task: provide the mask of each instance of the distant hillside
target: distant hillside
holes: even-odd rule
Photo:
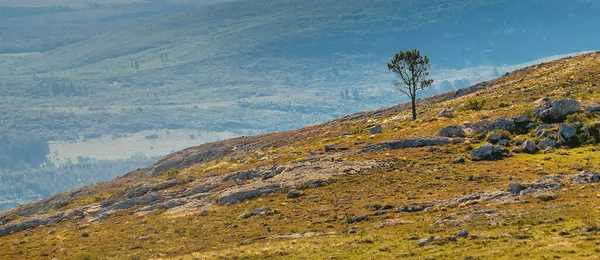
[[[15,259],[57,258],[80,259],[454,259],[560,259],[594,259],[597,255],[600,236],[597,186],[600,179],[600,51],[522,68],[493,80],[419,100],[419,118],[412,121],[409,103],[355,114],[329,122],[290,131],[230,139],[187,148],[165,157],[148,168],[138,169],[113,180],[62,193],[0,213],[0,258]]]

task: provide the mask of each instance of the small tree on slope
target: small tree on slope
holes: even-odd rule
[[[396,74],[399,78],[393,82],[396,89],[405,94],[411,99],[412,105],[412,117],[415,121],[417,117],[416,110],[416,99],[417,91],[422,90],[428,87],[433,83],[433,79],[426,79],[429,75],[428,71],[430,67],[428,56],[421,56],[420,51],[416,50],[399,51],[388,64],[388,69]]]

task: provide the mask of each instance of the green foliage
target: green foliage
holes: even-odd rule
[[[473,99],[469,99],[469,100],[457,109],[460,111],[478,111],[482,110],[485,104],[485,100],[483,99],[471,98]]]
[[[586,123],[592,121],[596,119],[596,117],[593,113],[587,112],[580,112],[578,113],[572,114],[568,116],[567,117],[565,121],[566,123],[570,123],[570,124],[579,122]]]
[[[416,112],[415,105],[417,92],[426,88],[432,85],[434,79],[428,79],[430,66],[428,57],[421,54],[419,50],[415,49],[413,50],[401,51],[397,53],[387,65],[389,70],[395,73],[399,79],[394,81],[393,83],[396,89],[405,94],[411,99],[412,103],[413,120],[416,120]]]

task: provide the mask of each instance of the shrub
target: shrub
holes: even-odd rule
[[[595,119],[595,117],[593,113],[587,112],[580,112],[567,116],[567,117],[565,121],[567,123],[571,123],[584,122],[582,123],[588,122]]]
[[[510,104],[509,104],[505,102],[501,102],[500,104],[499,102],[499,108],[505,108],[510,107]]]
[[[485,104],[485,100],[484,99],[480,99],[474,98],[469,100],[458,109],[461,111],[478,111],[482,110],[482,109]]]

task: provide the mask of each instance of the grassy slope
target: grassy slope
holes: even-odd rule
[[[38,228],[0,238],[0,252],[7,258],[39,258],[46,257],[69,258],[168,258],[185,259],[230,257],[285,258],[462,258],[473,255],[482,259],[524,257],[535,258],[548,257],[593,258],[599,249],[600,232],[580,232],[580,228],[598,226],[597,193],[594,187],[568,184],[558,192],[558,198],[547,203],[525,196],[530,203],[487,206],[475,204],[418,213],[392,213],[349,225],[342,221],[324,222],[332,218],[367,214],[364,205],[377,203],[394,205],[451,198],[480,191],[503,190],[511,181],[532,182],[544,174],[573,174],[583,169],[600,169],[600,156],[595,145],[536,155],[521,154],[499,161],[450,163],[458,155],[467,155],[466,145],[449,145],[434,153],[425,148],[377,152],[348,157],[343,160],[363,160],[372,158],[394,162],[391,166],[352,176],[344,176],[328,186],[303,190],[303,196],[295,200],[286,199],[283,192],[228,206],[211,206],[209,216],[199,216],[197,211],[174,214],[152,213],[144,216],[132,215],[123,212],[103,222],[88,225],[83,221],[64,222],[55,226]],[[294,131],[225,141],[232,144],[243,142],[256,144],[254,150],[232,154],[208,163],[183,170],[177,177],[183,179],[189,175],[201,177],[211,173],[221,174],[264,165],[276,165],[308,157],[308,152],[322,149],[323,145],[335,143],[358,149],[357,140],[375,142],[418,135],[433,134],[443,126],[478,121],[481,116],[515,116],[532,110],[534,101],[543,96],[554,98],[569,96],[586,103],[600,100],[600,54],[594,53],[548,63],[518,71],[491,82],[491,87],[465,97],[441,103],[422,105],[418,122],[409,121],[405,105],[348,117],[328,123]],[[135,172],[115,181],[90,187],[70,203],[69,207],[88,204],[106,198],[140,181],[151,182],[165,179],[164,174],[151,179],[137,178]],[[430,236],[449,236],[464,228],[482,236],[436,247],[416,247],[415,239]],[[454,119],[438,119],[435,114],[444,106],[457,107],[472,98],[487,100],[482,111],[457,112]],[[440,219],[462,219],[465,209],[471,211],[492,208],[499,210],[503,217],[491,220],[478,216],[464,221],[458,226],[434,225],[434,221]],[[257,216],[243,220],[236,218],[242,213],[265,205],[280,212],[271,216]],[[368,126],[380,122],[385,129],[383,133],[372,137],[367,134]],[[375,224],[388,219],[401,219],[407,223],[374,229]],[[342,231],[352,226],[357,226],[357,233],[346,234]],[[80,238],[82,230],[90,232],[90,238]],[[352,133],[351,138],[340,137],[343,132]],[[512,104],[507,108],[499,108],[500,103]],[[307,231],[315,231],[316,235],[311,237]],[[143,236],[149,236],[149,240],[139,240]]]

